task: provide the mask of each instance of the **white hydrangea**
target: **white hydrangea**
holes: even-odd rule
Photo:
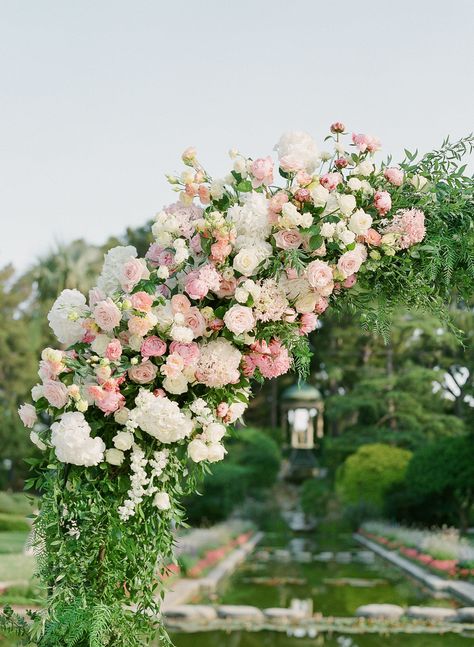
[[[228,210],[228,218],[235,227],[237,236],[236,246],[239,250],[243,245],[238,242],[242,241],[246,238],[264,240],[270,236],[271,228],[268,217],[268,201],[262,193],[252,192],[245,197],[243,206],[235,205]]]
[[[62,414],[59,421],[54,423],[51,428],[51,443],[55,448],[55,452],[59,461],[87,467],[96,465],[103,461],[104,457],[105,445],[101,438],[98,437],[94,438],[90,437],[91,429],[83,414],[76,411]]]
[[[105,255],[103,268],[97,283],[97,287],[107,296],[113,294],[121,285],[120,277],[122,268],[126,261],[132,257],[137,258],[137,249],[133,246],[118,246],[113,248]]]
[[[48,315],[49,324],[59,342],[68,346],[81,340],[85,332],[82,326],[82,323],[88,312],[85,295],[75,289],[64,289],[54,303]]]
[[[130,422],[141,428],[141,429],[161,442],[167,444],[176,442],[187,437],[192,433],[193,427],[193,423],[180,409],[177,403],[171,401],[166,397],[157,397],[145,389],[141,389],[135,401],[136,408],[132,410],[129,416]]]
[[[308,133],[301,131],[291,131],[283,134],[274,148],[277,152],[280,160],[287,155],[291,155],[310,173],[314,171],[318,162],[319,156],[319,152],[315,140]]]

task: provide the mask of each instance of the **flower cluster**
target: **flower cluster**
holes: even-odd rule
[[[283,134],[276,146],[277,162],[269,156],[252,159],[231,150],[232,169],[221,179],[212,178],[198,160],[192,147],[183,153],[184,173],[167,177],[180,199],[157,214],[152,227],[153,241],[144,258],[139,258],[133,246],[116,247],[107,253],[101,275],[87,298],[77,290],[64,290],[55,302],[47,319],[64,350],[44,349],[39,368],[40,382],[31,390],[35,405],[24,404],[19,412],[24,424],[32,430],[32,440],[59,462],[88,467],[99,465],[128,477],[128,492],[118,506],[120,518],[129,519],[146,496],[153,497],[154,506],[164,514],[173,505],[168,484],[175,481],[178,463],[185,475],[187,459],[195,463],[222,461],[227,427],[243,415],[249,399],[252,379],[276,378],[290,370],[302,339],[317,327],[318,319],[335,298],[357,285],[360,277],[423,240],[425,232],[424,212],[406,206],[426,189],[426,179],[394,167],[376,167],[373,157],[381,143],[373,136],[355,133],[349,141],[343,139],[344,125],[337,121],[330,127],[333,152],[320,152],[311,136],[300,132]],[[37,415],[47,411],[52,419],[50,430],[36,431]]]

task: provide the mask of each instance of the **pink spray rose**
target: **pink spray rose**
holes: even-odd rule
[[[287,230],[281,230],[275,233],[274,237],[277,247],[284,250],[291,249],[295,249],[299,247],[302,243],[303,239],[301,235],[297,229],[289,229]]]
[[[111,361],[116,361],[121,357],[122,353],[122,347],[121,343],[118,339],[114,339],[107,345],[105,353],[105,357]]]
[[[404,180],[404,172],[400,169],[392,167],[393,168],[386,168],[384,171],[384,176],[387,181],[391,184],[395,186],[401,186]]]
[[[121,312],[120,310],[110,297],[105,300],[99,302],[94,309],[93,313],[93,317],[98,326],[103,330],[110,333],[116,326],[118,326],[121,320]]]
[[[267,157],[265,158],[259,158],[255,160],[252,164],[251,169],[251,173],[253,177],[252,184],[253,188],[257,188],[263,184],[268,185],[273,182],[273,161],[271,157]]]
[[[351,274],[353,275],[348,276],[342,284],[342,287],[347,288],[347,289],[352,287],[356,284],[357,280],[357,278],[356,274]]]
[[[329,305],[329,302],[327,298],[322,296],[323,297],[320,297],[315,306],[314,311],[317,314],[321,314],[325,312]]]
[[[331,191],[335,190],[340,183],[342,182],[342,178],[341,174],[336,172],[327,173],[320,178],[320,184],[325,188]]]
[[[378,212],[381,216],[386,215],[390,210],[392,205],[391,198],[390,194],[385,191],[377,191],[374,196],[374,205]]]
[[[66,386],[62,382],[51,380],[47,380],[43,386],[43,394],[47,401],[54,407],[59,409],[63,407],[67,404],[68,400],[68,391]]]
[[[166,344],[163,340],[156,336],[152,336],[145,338],[141,345],[140,350],[141,354],[144,358],[161,356],[165,354],[167,348]]]
[[[130,380],[138,384],[146,384],[151,382],[155,379],[158,369],[150,360],[146,360],[140,364],[135,365],[131,367],[128,371],[128,375]]]

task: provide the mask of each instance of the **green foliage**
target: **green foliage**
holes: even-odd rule
[[[0,513],[22,515],[26,516],[32,513],[34,505],[33,506],[34,498],[23,493],[15,493],[1,492],[0,490]]]
[[[361,502],[370,504],[377,508],[382,508],[386,492],[397,483],[403,481],[407,467],[412,455],[409,451],[388,445],[378,443],[374,444],[361,446],[356,453],[348,457],[338,472],[336,485],[338,493],[345,504],[353,504]]]
[[[473,510],[474,498],[474,462],[472,458],[474,454],[474,435],[465,436],[451,439],[444,438],[420,448],[414,455],[408,467],[403,484],[399,491],[391,492],[387,500],[388,511],[401,520],[414,520],[428,524],[454,523],[465,530]]]
[[[302,483],[300,494],[301,507],[304,513],[311,516],[316,516],[320,517],[325,515],[329,501],[330,501],[332,492],[330,485],[327,480],[317,479],[308,479]]]
[[[0,531],[27,531],[31,528],[24,516],[19,515],[15,515],[0,513]]]

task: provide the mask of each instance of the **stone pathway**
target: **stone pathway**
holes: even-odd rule
[[[380,546],[376,543],[363,536],[356,533],[354,539],[374,552],[395,565],[423,583],[434,591],[444,591],[471,605],[474,605],[474,585],[470,583],[462,581],[445,579],[429,572],[401,556],[395,551],[389,550]]]

